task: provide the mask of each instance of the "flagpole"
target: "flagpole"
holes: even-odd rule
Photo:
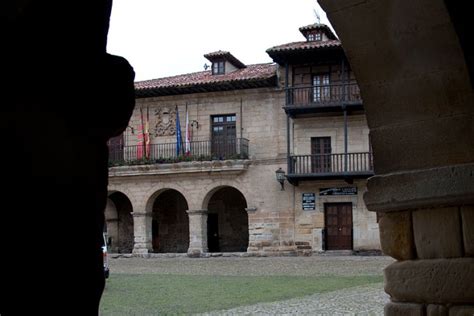
[[[185,154],[188,155],[190,154],[190,145],[189,128],[189,124],[188,109],[188,105],[186,101],[186,119],[185,136]]]
[[[144,108],[140,107],[141,124],[142,136],[142,154],[140,155],[140,159],[146,158],[146,154],[145,139],[144,121],[143,114],[143,109]]]
[[[176,111],[176,157],[179,157],[181,149],[182,149],[181,142],[182,144],[181,131],[179,116],[179,112],[177,104],[175,107]]]
[[[150,143],[149,124],[149,107],[147,106],[146,118],[145,134],[145,156],[148,160],[149,159],[151,155],[150,154]]]

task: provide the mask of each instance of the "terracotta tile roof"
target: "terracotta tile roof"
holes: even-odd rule
[[[320,23],[316,23],[314,24],[313,24],[305,26],[299,28],[299,30],[306,38],[306,33],[310,31],[317,30],[321,30],[327,35],[329,39],[336,40],[337,40],[337,38],[328,25]]]
[[[272,54],[270,53],[284,52],[295,51],[314,50],[328,48],[338,47],[342,47],[340,40],[328,40],[326,41],[305,41],[289,43],[281,45],[275,46],[266,50],[267,53]]]
[[[137,97],[141,97],[178,94],[198,92],[206,92],[249,88],[276,85],[276,73],[277,65],[273,63],[267,63],[265,64],[259,64],[249,65],[245,68],[239,69],[228,74],[212,75],[211,70],[186,74],[169,77],[155,79],[137,82],[135,84],[135,89]]]

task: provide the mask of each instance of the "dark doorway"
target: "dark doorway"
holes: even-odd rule
[[[313,173],[327,173],[331,172],[331,154],[332,150],[331,145],[331,137],[314,137],[311,138],[312,170]]]
[[[236,154],[237,150],[236,149],[237,144],[236,141],[236,114],[230,114],[228,115],[212,116],[211,118],[212,124],[211,128],[212,134],[212,157],[220,159],[226,159]]]
[[[152,246],[155,251],[155,249],[158,250],[159,248],[159,227],[158,220],[156,219],[152,219]]]
[[[175,190],[170,189],[161,193],[156,199],[153,205],[152,220],[152,240],[153,252],[158,253],[186,253],[189,247],[189,220],[186,211],[188,207],[186,200],[182,194]]]
[[[208,214],[207,226],[208,228],[208,244],[209,252],[220,252],[219,241],[218,220],[218,214]]]
[[[248,229],[248,216],[245,209],[247,206],[246,200],[240,191],[231,187],[223,187],[215,192],[210,199],[208,206],[208,237],[208,247],[210,252],[216,251],[223,252],[246,252],[248,247],[249,234]],[[217,246],[218,250],[212,250]]]
[[[120,192],[115,192],[109,195],[109,198],[115,206],[116,212],[116,217],[112,218],[106,218],[106,222],[109,241],[109,246],[111,251],[119,253],[131,253],[134,245],[134,227],[132,214],[133,210],[131,203],[127,196]]]
[[[352,243],[353,238],[352,227],[352,203],[325,203],[325,217],[326,239],[326,250],[353,250]]]

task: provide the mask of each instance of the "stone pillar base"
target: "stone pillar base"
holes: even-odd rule
[[[203,253],[202,249],[188,249],[187,254],[188,257],[193,258],[199,258],[203,255],[204,251]]]

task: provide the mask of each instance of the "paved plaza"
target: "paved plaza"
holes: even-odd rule
[[[202,314],[215,316],[220,315],[383,315],[383,305],[389,301],[388,295],[384,292],[382,283],[370,284],[372,285],[360,286],[322,294],[317,294],[304,297],[276,302],[258,304],[240,307],[232,309]]]
[[[219,275],[230,276],[234,275],[247,276],[309,276],[313,277],[333,275],[342,276],[371,275],[382,275],[383,268],[393,262],[392,258],[381,256],[314,256],[306,257],[220,257],[201,259],[190,259],[185,257],[144,259],[140,258],[117,258],[111,259],[111,272],[118,273],[149,274],[148,273],[186,275]],[[383,305],[389,300],[388,295],[384,293],[382,282],[368,285],[353,287],[335,291],[275,302],[262,303],[207,313],[200,315],[383,315]]]

